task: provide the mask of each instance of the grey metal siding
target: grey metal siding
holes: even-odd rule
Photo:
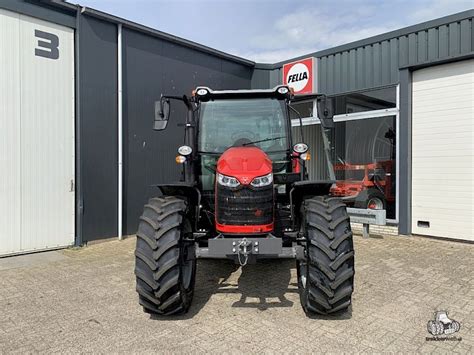
[[[278,68],[276,69],[271,71],[269,76],[270,88],[272,88],[282,83],[282,68]]]
[[[308,173],[311,180],[324,180],[329,179],[328,167],[326,157],[324,151],[324,145],[320,125],[308,125],[303,127],[303,132],[305,141],[308,145],[311,156],[311,160],[307,164]],[[302,141],[301,136],[301,131],[299,125],[292,128],[293,140],[294,143]]]
[[[328,94],[334,94],[366,89],[380,86],[393,85],[399,83],[399,71],[402,67],[421,65],[474,53],[474,30],[472,17],[430,27],[428,22],[426,27],[420,29],[421,24],[416,26],[418,30],[391,38],[387,38],[371,43],[363,39],[364,45],[351,47],[347,45],[343,46],[344,50],[337,51],[337,48],[314,53],[302,57],[316,56],[318,63],[318,85],[319,91]],[[268,73],[270,87],[282,83],[282,76],[281,63]],[[463,14],[457,14],[449,17],[460,16]],[[285,62],[291,62],[296,59],[292,59]],[[465,16],[470,14],[466,11]],[[434,20],[438,23],[441,20]]]
[[[266,89],[270,87],[270,70],[262,69],[254,69],[251,80],[251,88],[254,89]]]
[[[34,2],[21,0],[2,0],[0,3],[0,8],[2,8],[19,13],[37,18],[72,28],[75,28],[75,10],[65,6],[61,8],[54,7],[45,2],[40,3],[39,1]]]
[[[81,34],[80,39],[80,87],[81,135],[82,141],[81,148],[81,165],[83,204],[83,241],[89,241],[117,235],[117,94],[117,33],[116,26],[87,16],[81,16],[80,21]]]
[[[135,233],[139,216],[147,199],[158,194],[158,190],[151,185],[176,181],[180,178],[181,167],[174,162],[178,146],[183,145],[183,128],[176,125],[183,122],[186,114],[183,103],[173,101],[170,121],[166,130],[161,132],[152,131],[154,108],[154,102],[163,94],[177,95],[190,94],[193,88],[201,84],[216,89],[238,89],[249,88],[251,84],[252,68],[174,43],[130,29],[123,28],[123,92],[124,104],[123,108],[124,132],[124,232],[130,234]]]

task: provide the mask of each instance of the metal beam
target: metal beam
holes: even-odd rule
[[[123,231],[122,230],[123,222],[122,224],[123,208],[123,130],[122,107],[123,109],[122,100],[122,25],[120,22],[117,26],[117,96],[118,105],[117,109],[118,145],[118,209],[118,239],[122,240]]]
[[[76,202],[75,213],[75,245],[78,246],[82,245],[83,241],[82,231],[83,215],[83,203],[82,180],[82,170],[81,147],[81,119],[80,84],[80,22],[81,18],[80,13],[80,8],[77,7],[75,35],[74,36],[75,66],[75,198]]]
[[[412,195],[411,191],[412,187],[411,181],[412,153],[412,72],[408,69],[402,69],[400,72],[400,106],[399,129],[399,139],[398,143],[399,149],[399,157],[397,157],[399,164],[399,203],[399,233],[405,235],[411,234],[411,209]]]

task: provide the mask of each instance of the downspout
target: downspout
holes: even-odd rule
[[[75,63],[75,144],[75,206],[76,204],[75,213],[75,246],[81,246],[83,242],[82,228],[83,214],[82,178],[81,177],[82,172],[81,145],[81,110],[80,103],[81,103],[80,96],[80,57],[79,53],[80,27],[81,7],[77,5],[76,18],[76,25],[74,37]]]
[[[122,107],[122,25],[123,24],[119,23],[117,28],[118,32],[117,41],[117,78],[118,90],[117,94],[118,102],[118,115],[117,119],[118,131],[118,239],[121,240],[123,239],[122,223],[123,203],[123,142]]]

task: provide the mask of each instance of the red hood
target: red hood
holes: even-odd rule
[[[217,172],[229,176],[235,177],[244,185],[248,185],[256,177],[266,175],[272,172],[272,162],[267,155],[267,154],[260,149],[255,147],[233,147],[225,151],[218,160],[217,167]]]

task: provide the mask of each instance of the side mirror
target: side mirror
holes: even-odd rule
[[[318,100],[317,105],[318,116],[321,122],[321,125],[325,128],[333,128],[334,126],[333,115],[334,117],[333,101],[332,99],[327,97],[328,96],[323,96]]]
[[[160,100],[155,102],[155,116],[153,129],[158,131],[163,130],[167,127],[168,119],[169,121],[170,109],[170,103],[169,99],[162,97]]]

